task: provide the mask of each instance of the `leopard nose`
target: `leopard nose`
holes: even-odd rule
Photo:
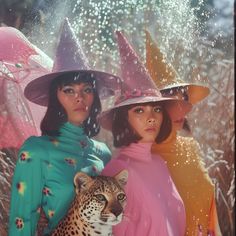
[[[116,204],[112,206],[111,212],[117,217],[123,212],[123,209],[120,204]]]

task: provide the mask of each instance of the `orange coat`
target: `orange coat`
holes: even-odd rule
[[[209,235],[220,236],[221,234],[218,222],[215,199],[214,186],[202,162],[199,145],[193,137],[187,137],[177,136],[174,131],[167,140],[160,144],[154,144],[152,147],[152,152],[157,153],[166,161],[173,180],[185,205],[186,211],[186,235],[197,236],[203,235],[204,236],[211,232]]]

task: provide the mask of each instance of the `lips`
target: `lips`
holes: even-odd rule
[[[84,106],[80,106],[82,107],[78,107],[73,110],[75,111],[86,112],[86,107]]]
[[[147,132],[155,132],[156,130],[156,128],[154,127],[150,127],[144,130]]]

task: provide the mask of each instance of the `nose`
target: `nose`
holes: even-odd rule
[[[150,124],[155,124],[156,122],[155,116],[153,111],[151,109],[148,113],[147,118],[147,123]]]
[[[152,117],[150,117],[150,119],[149,117],[147,121],[148,123],[149,124],[155,124],[156,123],[156,119]]]
[[[75,93],[75,97],[77,102],[81,102],[83,100],[83,96],[81,92],[79,91]]]
[[[113,204],[113,206],[111,208],[111,212],[117,217],[123,212],[123,208],[122,207],[119,203],[117,203]]]

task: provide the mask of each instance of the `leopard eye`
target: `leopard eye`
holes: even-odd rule
[[[117,199],[120,200],[120,201],[125,199],[126,197],[126,195],[122,193],[120,194],[118,194]]]
[[[102,194],[98,194],[94,196],[98,199],[96,200],[102,201],[106,201],[106,199],[104,195]]]

